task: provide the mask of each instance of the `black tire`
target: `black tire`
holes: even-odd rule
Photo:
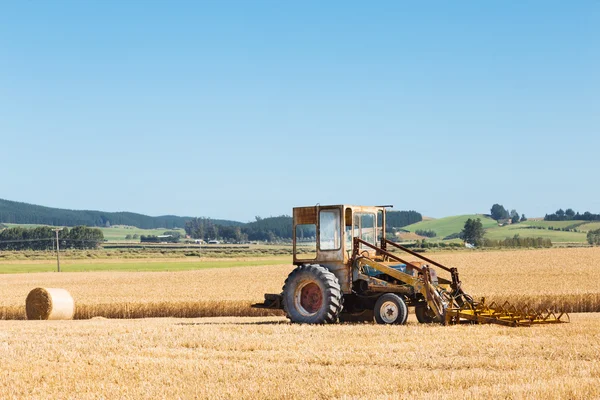
[[[417,305],[419,306],[415,306],[415,314],[417,319],[419,323],[428,324],[430,324],[436,322],[436,317],[427,305]]]
[[[301,265],[292,271],[286,280],[283,289],[283,306],[287,317],[291,322],[315,324],[336,323],[342,308],[342,294],[338,280],[334,274],[322,266],[318,265]]]
[[[402,298],[395,294],[391,293],[387,293],[379,297],[375,305],[374,312],[375,319],[378,324],[405,324],[408,316],[408,310],[406,304]]]

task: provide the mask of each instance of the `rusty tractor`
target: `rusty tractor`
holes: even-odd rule
[[[409,307],[413,307],[417,320],[421,323],[457,324],[462,323],[490,323],[511,326],[526,326],[537,324],[568,322],[568,314],[546,310],[534,310],[527,307],[518,308],[509,304],[486,304],[484,298],[477,302],[463,290],[457,268],[450,268],[386,238],[386,206],[317,205],[317,206],[293,208],[293,262],[296,267],[288,276],[280,294],[265,294],[264,302],[252,306],[257,308],[282,309],[292,322],[314,324],[333,323],[339,321],[357,321],[374,320],[380,324],[404,324],[407,320]],[[443,271],[448,277],[438,276],[438,270]],[[413,257],[409,261],[403,257]]]

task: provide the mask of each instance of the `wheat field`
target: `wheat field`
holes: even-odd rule
[[[270,311],[251,309],[249,304],[262,301],[264,293],[279,293],[286,277],[293,268],[290,264],[267,266],[208,269],[195,271],[129,272],[108,271],[97,272],[41,273],[3,275],[0,280],[0,291],[3,295],[0,305],[0,319],[24,319],[24,300],[30,290],[36,287],[58,287],[67,289],[76,301],[76,318],[83,319],[99,316],[114,318],[171,317],[257,316],[278,315]],[[436,253],[430,256],[440,262],[459,269],[464,289],[476,298],[485,296],[487,302],[495,301],[501,303],[507,300],[517,304],[556,308],[571,312],[600,312],[600,285],[595,277],[600,269],[600,248],[579,248],[575,249],[520,250],[484,252],[458,252]]]
[[[61,287],[70,291],[77,303],[77,321],[0,321],[0,394],[6,399],[137,399],[141,398],[254,399],[364,399],[482,399],[585,399],[600,398],[600,312],[571,314],[571,323],[514,328],[491,325],[440,326],[418,324],[412,314],[407,325],[342,324],[319,326],[289,324],[283,316],[267,316],[270,312],[248,308],[252,302],[261,301],[263,292],[278,292],[292,265],[209,269],[196,271],[32,273],[0,276],[3,319],[23,319],[25,295],[35,287]],[[431,257],[459,269],[466,290],[473,295],[540,303],[561,301],[567,306],[585,311],[598,311],[600,287],[595,279],[600,261],[600,248],[518,251],[438,253]],[[182,318],[108,319],[101,317],[130,318],[177,316]]]
[[[0,321],[0,358],[3,364],[0,379],[1,398],[56,399],[174,399],[244,399],[333,399],[446,399],[450,398],[473,399],[591,399],[600,397],[600,314],[574,314],[570,324],[512,328],[488,325],[458,326],[420,325],[411,318],[405,326],[356,325],[348,324],[317,326],[288,324],[283,317],[113,320],[97,319],[78,321]]]

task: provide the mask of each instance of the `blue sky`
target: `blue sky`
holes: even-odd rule
[[[396,209],[413,209],[433,217],[486,211],[496,202],[532,217],[555,211],[559,207],[600,213],[600,186],[597,182],[600,127],[600,2],[378,2],[265,2],[108,1],[0,2],[0,156],[3,168],[0,198],[64,208],[132,211],[153,215],[171,214],[243,220],[290,213],[292,207],[319,203],[394,204]]]

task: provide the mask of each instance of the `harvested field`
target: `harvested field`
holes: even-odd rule
[[[255,300],[260,300],[264,291],[279,292],[283,281],[292,268],[291,264],[277,266],[221,268],[195,271],[153,272],[90,272],[18,274],[4,275],[0,281],[0,291],[5,294],[0,311],[0,319],[24,319],[24,300],[30,290],[38,286],[58,287],[67,289],[76,301],[76,319],[82,319],[98,316],[113,318],[173,317],[233,316],[255,316],[274,315],[271,311],[250,309],[249,305]]]
[[[17,274],[3,275],[0,280],[0,291],[3,295],[0,311],[0,319],[21,319],[25,316],[24,302],[28,292],[35,287],[59,287],[67,289],[76,301],[76,319],[100,316],[115,318],[229,316],[256,316],[273,315],[270,311],[250,309],[250,303],[262,301],[263,292],[278,293],[293,265],[279,265],[256,267],[217,268],[194,271],[152,272],[90,272]],[[448,252],[432,253],[431,257],[450,266],[458,266],[465,290],[476,297],[486,296],[487,301],[502,301],[540,306],[557,306],[569,312],[600,312],[600,286],[595,278],[600,267],[600,248],[577,248],[573,249],[521,250],[485,252]]]
[[[572,316],[572,323],[524,328],[509,328],[498,326],[457,326],[419,325],[411,317],[407,326],[343,325],[313,326],[287,324],[283,318],[246,318],[50,321],[0,321],[0,356],[3,361],[0,390],[4,398],[24,398],[81,399],[104,398],[134,399],[141,398],[253,398],[258,399],[291,398],[317,399],[344,398],[479,399],[484,398],[591,399],[600,397],[600,314],[577,314]]]

